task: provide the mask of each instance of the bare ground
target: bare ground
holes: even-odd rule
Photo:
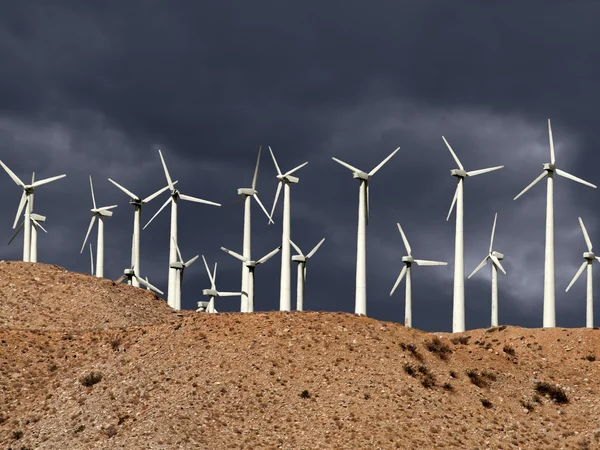
[[[461,334],[427,333],[392,323],[341,313],[306,312],[209,315],[189,312],[178,315],[147,291],[41,264],[0,263],[0,448],[13,449],[170,449],[174,448],[235,449],[438,449],[521,449],[598,448],[600,439],[599,398],[600,331],[587,329],[527,329],[515,327],[469,331]]]

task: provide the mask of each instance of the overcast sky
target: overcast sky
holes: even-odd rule
[[[494,213],[499,212],[495,248],[506,255],[499,281],[499,319],[502,324],[539,327],[542,322],[544,236],[546,183],[541,183],[515,202],[512,198],[536,177],[549,157],[547,118],[552,119],[558,167],[598,185],[600,181],[594,164],[599,162],[600,86],[600,4],[596,1],[407,1],[173,1],[97,1],[6,1],[0,8],[0,158],[23,180],[67,173],[67,178],[36,189],[35,212],[46,216],[47,235],[40,236],[39,260],[82,272],[89,271],[89,253],[79,253],[91,215],[88,176],[93,176],[98,206],[119,204],[105,227],[105,277],[116,279],[129,264],[133,213],[127,197],[106,179],[110,177],[144,198],[166,184],[157,150],[161,149],[182,193],[222,203],[221,208],[180,201],[179,242],[185,260],[202,253],[210,263],[218,262],[218,290],[240,290],[241,264],[220,250],[220,246],[242,251],[243,202],[236,203],[236,188],[250,187],[258,146],[271,146],[283,171],[308,160],[292,190],[292,239],[307,252],[324,236],[327,240],[308,264],[305,309],[353,312],[358,198],[358,183],[349,171],[330,160],[334,156],[368,172],[399,145],[401,149],[370,181],[371,213],[367,234],[367,309],[369,317],[404,322],[404,282],[391,298],[389,294],[406,254],[395,222],[401,222],[416,258],[449,261],[448,267],[416,267],[413,273],[413,326],[424,330],[451,331],[454,217],[445,222],[457,181],[448,172],[456,166],[440,136],[446,137],[468,170],[505,164],[500,171],[465,180],[465,271],[467,276],[487,254]],[[557,326],[585,326],[585,274],[567,294],[564,290],[581,263],[585,245],[577,219],[581,215],[594,242],[600,242],[599,191],[556,176],[555,190]],[[169,212],[167,208],[142,234],[142,274],[167,293]],[[0,217],[1,259],[21,259],[22,238],[7,246],[21,191],[4,172],[0,172],[2,213]],[[466,328],[490,326],[490,266],[466,282]],[[278,310],[280,255],[256,269],[256,310]],[[263,212],[253,204],[253,256],[257,259],[281,243],[281,202],[269,227]],[[193,310],[210,284],[200,259],[185,272],[183,308]],[[270,210],[277,184],[276,173],[268,152],[263,152],[258,181],[259,197]],[[239,311],[239,298],[223,298],[216,303],[219,311]],[[169,196],[164,194],[144,207],[144,224]],[[292,302],[295,306],[295,264],[292,268]],[[600,323],[600,307],[596,308],[596,323]]]

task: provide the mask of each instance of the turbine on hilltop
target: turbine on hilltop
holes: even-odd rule
[[[215,261],[214,270],[212,274],[209,269],[204,255],[202,255],[202,260],[203,258],[205,268],[211,283],[211,289],[203,289],[203,295],[208,296],[210,300],[207,305],[204,305],[208,302],[198,302],[200,307],[205,307],[206,312],[211,313],[216,313],[217,311],[214,306],[215,297],[229,297],[243,295],[239,292],[218,292],[216,285],[216,278],[217,264]]]
[[[555,276],[554,253],[554,185],[554,174],[567,178],[590,187],[596,188],[597,186],[559,169],[556,167],[555,152],[550,119],[548,119],[548,127],[550,150],[550,163],[544,163],[543,166],[544,171],[522,191],[513,199],[516,200],[540,181],[545,178],[547,179],[546,218],[545,251],[544,292],[543,319],[543,327],[555,327]]]
[[[353,172],[353,178],[358,179],[360,183],[359,188],[358,222],[357,243],[356,274],[355,309],[355,314],[366,315],[366,304],[367,300],[366,281],[366,226],[369,220],[369,181],[372,176],[399,151],[400,146],[387,157],[372,170],[367,173],[357,168],[334,157],[332,159]]]
[[[447,218],[447,222],[456,203],[455,251],[454,281],[453,298],[453,318],[452,329],[453,333],[465,331],[465,303],[464,280],[464,210],[463,183],[466,178],[498,170],[505,166],[499,166],[471,171],[466,171],[457,156],[444,136],[441,136],[459,168],[450,170],[450,174],[457,178],[457,186]]]
[[[297,303],[296,310],[303,311],[303,304],[304,294],[306,279],[306,266],[307,262],[316,252],[320,247],[325,240],[324,238],[306,255],[304,255],[298,246],[294,242],[290,240],[291,244],[298,253],[299,254],[292,257],[292,261],[298,263],[297,274]]]

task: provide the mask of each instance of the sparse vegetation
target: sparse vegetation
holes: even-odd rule
[[[300,398],[304,399],[308,399],[311,398],[311,395],[309,391],[307,390],[303,390],[300,394]]]
[[[436,354],[439,358],[443,360],[447,360],[452,351],[448,345],[441,341],[438,337],[434,337],[431,341],[427,341],[425,344],[427,349],[432,353]]]
[[[419,352],[416,345],[412,343],[409,344],[401,343],[400,346],[404,351],[408,351],[415,359],[419,361],[423,361],[423,357]]]
[[[486,329],[486,333],[492,333],[496,331],[502,331],[508,327],[505,325],[501,325],[503,326],[493,327],[492,327],[487,330]]]
[[[515,351],[513,347],[507,344],[503,346],[503,352],[511,356],[515,356]]]
[[[552,385],[548,383],[539,381],[535,385],[535,389],[538,394],[547,396],[551,399],[558,404],[565,404],[569,402],[568,397],[566,393],[563,389],[558,386]]]
[[[85,425],[81,424],[83,425],[81,425],[74,430],[74,433],[80,433],[84,431],[85,429]]]
[[[118,431],[116,427],[117,426],[111,425],[105,429],[104,428],[104,432],[108,438],[112,438],[113,437],[117,434]]]
[[[497,378],[495,374],[491,373],[492,372],[483,371],[479,373],[475,370],[471,369],[466,371],[466,373],[470,380],[472,384],[476,385],[478,387],[482,388],[489,387],[490,381],[496,381]]]
[[[449,392],[454,392],[454,387],[448,382],[447,382],[442,385],[442,387],[443,389]]]
[[[532,402],[524,400],[521,400],[520,402],[521,406],[530,412],[531,412],[535,409],[535,405]]]
[[[458,374],[453,370],[450,370],[449,375],[453,378],[458,378]]]
[[[411,365],[407,363],[408,364],[404,364],[403,368],[405,372],[409,375],[415,378],[417,373],[415,368]]]
[[[463,345],[467,345],[469,342],[470,338],[471,337],[466,335],[462,335],[460,336],[456,336],[452,338],[451,337],[451,342],[456,345],[460,344]]]
[[[592,362],[596,361],[596,356],[593,354],[589,354],[585,356],[584,359],[590,362]]]
[[[22,430],[20,429],[18,429],[13,432],[11,436],[13,440],[20,440],[23,436],[24,434]]]
[[[80,379],[80,382],[83,386],[88,387],[92,386],[96,384],[102,380],[103,376],[102,372],[97,371],[93,371],[88,374],[84,376]]]
[[[492,402],[489,399],[483,398],[481,400],[482,407],[483,406],[488,409],[492,408],[493,406]]]

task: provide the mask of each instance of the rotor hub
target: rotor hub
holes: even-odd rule
[[[465,178],[468,176],[465,170],[459,169],[452,169],[450,172],[451,175],[460,178]]]
[[[23,189],[24,189],[25,193],[29,195],[34,193],[35,188],[34,187],[30,185],[25,185]]]
[[[595,254],[592,252],[584,252],[583,255],[584,259],[591,261],[595,259]]]
[[[130,198],[129,203],[133,205],[140,206],[140,208],[143,204],[142,199],[138,199],[140,198],[136,199],[131,199]]]
[[[490,254],[494,256],[499,260],[500,260],[504,259],[504,255],[501,253],[494,251]]]
[[[556,165],[551,163],[547,163],[543,164],[543,169],[549,172],[554,172],[556,169]]]
[[[256,265],[256,261],[249,261],[245,262],[246,267],[251,268],[255,268],[257,264]]]

